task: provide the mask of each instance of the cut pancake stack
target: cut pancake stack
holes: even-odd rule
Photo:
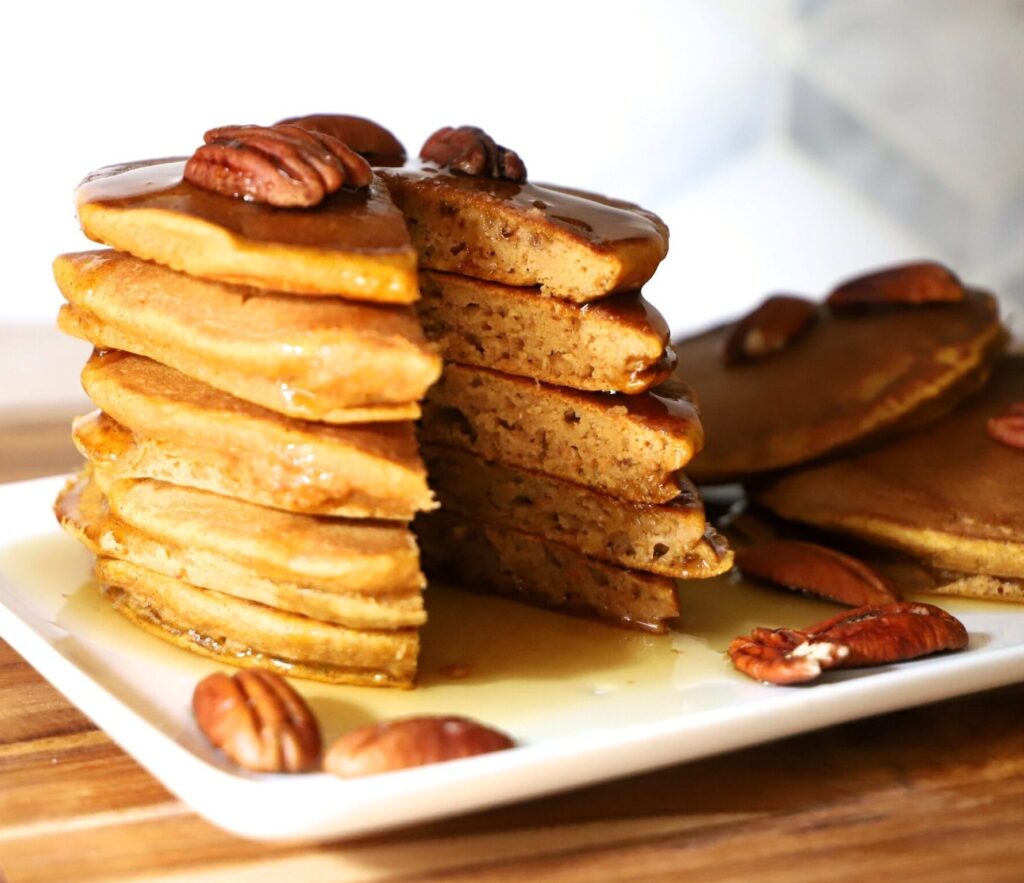
[[[704,441],[699,417],[685,387],[671,374],[675,361],[664,320],[638,293],[667,251],[667,230],[658,218],[636,206],[576,191],[456,172],[429,163],[380,171],[405,216],[420,259],[422,299],[417,307],[428,337],[439,344],[446,361],[442,378],[429,392],[420,427],[421,446],[442,511],[416,519],[427,572],[455,583],[626,625],[661,631],[678,612],[675,579],[710,577],[729,568],[732,554],[706,522],[699,495],[681,473]]]
[[[201,189],[182,178],[184,162],[161,161],[105,170],[84,183],[78,192],[79,218],[87,235],[116,249],[65,255],[55,261],[56,279],[68,302],[61,310],[59,327],[97,347],[81,378],[98,411],[76,421],[73,438],[90,463],[63,491],[56,508],[61,522],[97,555],[96,576],[121,614],[168,641],[234,665],[263,665],[294,675],[333,682],[410,686],[415,676],[424,579],[409,522],[417,512],[435,507],[413,433],[420,400],[440,372],[440,360],[424,339],[411,305],[418,295],[415,259],[403,221],[378,177],[365,190],[340,189],[313,209],[282,209]]]

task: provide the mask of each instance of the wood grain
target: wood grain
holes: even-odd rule
[[[503,881],[530,879],[565,881],[679,880],[724,881],[864,880],[885,875],[902,881],[969,880],[1020,881],[1024,873],[1024,685],[881,716],[644,775],[386,835],[312,847],[255,844],[233,838],[194,816],[0,641],[0,867],[10,882],[115,880],[234,881],[446,880]],[[62,418],[0,429],[0,481],[65,470],[77,461]]]

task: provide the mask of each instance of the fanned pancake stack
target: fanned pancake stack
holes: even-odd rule
[[[439,131],[423,147],[420,163],[379,170],[406,219],[419,256],[423,297],[417,307],[428,337],[439,344],[446,361],[442,378],[428,393],[419,430],[424,456],[443,511],[416,519],[428,573],[470,588],[490,590],[536,604],[660,632],[678,612],[675,579],[712,577],[731,566],[731,552],[705,520],[701,500],[682,472],[703,445],[701,421],[685,385],[672,375],[675,359],[664,320],[638,293],[667,252],[668,230],[656,216],[634,205],[587,193],[527,182],[520,160],[477,129]]]
[[[61,523],[97,555],[96,577],[120,613],[165,640],[232,665],[263,665],[302,677],[344,683],[411,686],[415,677],[424,580],[409,522],[417,512],[435,507],[412,430],[421,399],[440,372],[440,359],[425,339],[411,304],[418,296],[416,260],[404,223],[382,180],[348,148],[296,129],[232,129],[213,133],[190,161],[162,160],[104,169],[84,181],[77,194],[79,217],[86,235],[115,249],[60,256],[55,263],[56,280],[67,300],[58,320],[62,330],[92,342],[97,349],[83,371],[83,385],[100,410],[76,421],[73,438],[90,463],[63,491],[55,507]]]
[[[782,518],[764,522],[767,536],[809,540],[855,554],[887,576],[896,590],[1024,602],[1024,508],[1020,490],[1024,485],[1024,358],[1002,355],[1006,339],[995,296],[964,286],[950,270],[927,261],[876,270],[839,284],[821,304],[791,295],[774,295],[744,318],[685,341],[692,376],[707,401],[705,415],[712,438],[694,473],[698,482],[742,481],[751,500]],[[756,539],[749,527],[760,519],[756,511],[729,525],[737,544]]]
[[[965,291],[961,301],[839,309],[792,297],[773,297],[746,318],[678,342],[687,355],[688,377],[700,394],[709,443],[691,472],[698,483],[745,481],[871,442],[940,415],[981,386],[1006,340],[994,296],[981,291]],[[734,347],[741,339],[768,339],[775,335],[776,344],[770,351],[745,357],[734,355]],[[787,326],[799,314],[804,327]]]
[[[759,502],[788,519],[853,537],[905,555],[918,564],[914,590],[1024,603],[1024,357],[1016,356],[997,361],[987,387],[945,417],[877,447],[829,462],[797,470],[766,483],[755,496]]]

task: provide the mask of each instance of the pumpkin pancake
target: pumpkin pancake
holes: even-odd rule
[[[424,271],[420,278],[422,298],[416,307],[428,338],[438,343],[446,360],[487,368],[581,390],[639,393],[666,379],[676,361],[673,351],[668,347],[669,329],[661,315],[638,293],[625,293],[583,306],[559,299],[542,296],[538,289],[508,286],[442,272]]]
[[[323,514],[408,520],[416,511],[434,508],[411,423],[389,423],[353,426],[335,426],[296,420],[232,397],[147,358],[120,352],[95,353],[83,369],[82,382],[89,397],[106,412],[76,421],[74,439],[89,459],[122,478],[153,478],[192,486],[287,510]]]
[[[273,517],[272,510],[259,509],[251,526],[211,521],[209,506],[186,512],[183,521],[180,507],[162,514],[137,506],[131,496],[141,486],[160,484],[155,482],[115,482],[115,486],[131,484],[121,501],[121,510],[134,518],[124,518],[113,512],[99,485],[87,472],[71,480],[56,501],[55,510],[61,524],[97,556],[122,559],[164,575],[182,579],[197,587],[211,589],[283,610],[354,628],[397,628],[421,625],[424,619],[419,572],[403,591],[384,581],[379,592],[337,590],[337,585],[353,585],[353,580],[306,579],[307,574],[292,567],[266,567],[263,560],[245,558],[239,542],[219,543],[226,535],[229,542],[260,530],[272,540],[258,548],[265,560],[267,548],[280,549],[279,534],[269,534],[265,513]],[[351,552],[351,544],[343,542],[337,551],[345,557],[338,563],[352,565],[350,576],[365,570],[366,556]],[[212,497],[202,492],[175,488],[176,492]],[[409,533],[405,545],[414,545]]]
[[[443,446],[427,446],[422,450],[433,487],[443,509],[458,512],[472,520],[518,529],[570,547],[612,564],[667,576],[682,576],[692,569],[693,550],[705,537],[706,524],[703,505],[693,485],[680,476],[680,495],[669,503],[657,505],[639,504],[611,497],[580,485],[511,466],[487,462],[467,452]]]
[[[386,181],[392,197],[405,216],[422,268],[452,272],[514,286],[538,286],[542,294],[584,303],[618,292],[637,290],[651,277],[668,250],[668,229],[656,215],[630,203],[566,188],[467,175],[442,169],[428,163],[414,163],[402,168],[380,168],[375,171]]]
[[[988,384],[981,392],[944,417],[875,448],[779,477],[757,491],[757,500],[783,517],[852,535],[905,552],[934,570],[1017,578],[1024,577],[1024,514],[1020,489],[1024,487],[1024,451],[991,438],[986,429],[989,420],[1005,412],[1011,404],[1024,402],[1024,357],[1016,356],[997,361]]]
[[[569,548],[520,531],[478,524],[444,511],[416,519],[415,527],[423,548],[424,568],[429,576],[473,590],[491,592],[564,612],[594,617],[619,625],[659,632],[667,630],[667,621],[679,613],[674,579],[616,567],[586,556]]]
[[[961,302],[835,313],[819,305],[816,322],[779,353],[727,366],[722,354],[734,326],[725,325],[675,344],[687,382],[698,392],[708,444],[687,472],[698,483],[733,481],[809,461],[915,421],[918,416],[934,416],[938,405],[947,410],[976,386],[1005,342],[995,299],[989,294],[969,290]]]
[[[702,447],[701,421],[684,385],[675,382],[638,395],[603,394],[575,391],[501,373],[449,363],[445,367],[441,381],[432,388],[425,403],[420,435],[425,441],[469,450],[485,459],[533,470],[638,502],[662,504],[680,495],[678,473]]]
[[[100,349],[121,349],[149,357],[233,395],[293,417],[337,423],[414,419],[419,415],[418,401],[440,372],[440,360],[426,342],[410,307],[378,307],[332,298],[316,298],[266,293],[252,288],[200,280],[116,251],[103,250],[58,256],[54,264],[55,278],[69,303],[62,308],[57,324],[66,332],[87,339]]]
[[[377,177],[366,191],[338,190],[313,208],[291,209],[225,196],[196,186],[183,179],[184,159],[157,159],[102,168],[85,179],[76,192],[78,215],[83,231],[91,239],[194,276],[278,291],[316,295],[339,295],[351,299],[383,303],[410,303],[417,299],[416,258],[402,216]]]
[[[95,482],[104,494],[112,513],[123,522],[179,546],[213,551],[245,565],[258,574],[332,592],[380,594],[422,589],[424,582],[419,570],[417,547],[406,525],[383,521],[334,519],[284,512],[203,491],[152,480],[118,480],[97,469]]]
[[[149,633],[181,648],[232,666],[269,668],[288,676],[327,682],[374,686],[412,687],[415,676],[419,639],[416,629],[380,630],[358,630],[312,619],[211,590],[198,588],[184,581],[152,571],[128,561],[101,557],[96,564],[96,578],[118,612]]]

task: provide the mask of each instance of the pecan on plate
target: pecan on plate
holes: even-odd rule
[[[426,141],[420,151],[420,157],[439,166],[452,168],[473,176],[500,178],[521,182],[527,179],[526,167],[516,152],[498,144],[480,128],[471,126],[444,127],[433,133]]]
[[[726,366],[760,358],[784,349],[818,319],[817,305],[807,299],[789,295],[775,295],[765,300],[760,306],[734,324],[723,349],[723,358]]]
[[[734,638],[727,651],[736,668],[754,679],[781,685],[808,682],[827,669],[860,667],[903,661],[942,651],[963,649],[968,644],[968,634],[962,623],[944,610],[933,605],[917,602],[900,602],[892,604],[861,607],[802,630],[755,628],[750,636]]]
[[[1010,447],[1024,449],[1024,401],[1011,404],[1002,414],[987,420],[987,430],[990,437]]]
[[[343,778],[357,777],[473,756],[514,747],[512,740],[505,734],[468,719],[454,716],[427,716],[387,721],[357,729],[339,738],[328,751],[323,762],[324,770]]]
[[[343,186],[365,188],[372,182],[372,171],[366,160],[343,143],[328,135],[291,125],[272,126],[227,126],[209,130],[204,135],[205,144],[196,150],[185,166],[184,176],[191,183],[224,195],[284,207],[312,207]]]
[[[745,576],[815,595],[855,607],[896,602],[898,598],[887,580],[867,564],[840,552],[819,544],[794,540],[771,540],[738,549],[735,554],[736,563]]]
[[[897,266],[863,275],[847,281],[833,290],[826,300],[826,305],[835,310],[873,306],[891,306],[936,303],[950,303],[962,301],[965,295],[964,287],[958,277],[946,267],[934,262],[916,262]]]
[[[338,114],[314,114],[281,120],[277,125],[292,125],[334,137],[365,158],[371,166],[398,167],[406,162],[406,152],[404,146],[390,131],[371,120],[357,116]]]
[[[268,670],[252,668],[240,671],[231,676],[221,673],[212,674],[198,684],[193,695],[193,709],[198,725],[214,746],[221,749],[235,762],[246,769],[265,772],[299,772],[314,769],[322,747],[319,726],[307,704],[280,676]]]

